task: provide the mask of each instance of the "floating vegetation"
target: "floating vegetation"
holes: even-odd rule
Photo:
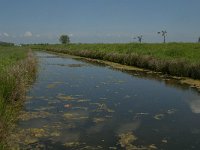
[[[145,116],[149,115],[149,113],[145,113],[141,112],[142,113],[136,113],[134,117],[135,119]],[[128,112],[132,113],[134,112],[130,111]]]
[[[80,148],[80,150],[102,150],[104,148],[101,146],[87,146]]]
[[[101,97],[103,98],[98,98],[101,100],[107,100],[109,98]]]
[[[19,143],[23,143],[23,145],[27,145],[38,142],[38,139],[37,138],[30,135],[30,132],[26,131],[28,130],[21,129],[21,130],[14,134],[11,134],[9,138],[9,141],[11,142],[8,143],[10,148],[18,150],[19,148],[20,150],[20,146]]]
[[[72,112],[70,113],[66,113],[62,116],[66,119],[69,120],[77,120],[88,119],[88,116],[84,115],[86,114],[81,114],[76,112]]]
[[[104,118],[93,118],[93,122],[98,123],[104,122],[106,119]]]
[[[126,81],[121,80],[117,80],[116,83],[125,83]]]
[[[74,107],[71,109],[76,109],[83,110],[87,111],[89,109],[86,107]]]
[[[39,144],[39,138],[45,138],[56,137],[60,136],[60,132],[56,131],[51,131],[51,132],[42,128],[31,128],[27,129],[18,129],[18,130],[15,134],[11,134],[9,145],[12,149],[26,149],[25,147],[30,146],[33,144],[35,145]],[[34,147],[31,147],[27,149],[32,149]]]
[[[47,88],[51,89],[49,88],[55,88],[56,84],[49,84],[48,83]]]
[[[79,103],[90,102],[92,100],[86,99],[81,99],[76,101]]]
[[[119,135],[119,145],[120,143],[121,147],[126,148],[135,147],[133,144],[133,142],[137,140],[137,137],[131,132],[127,132],[129,133],[123,133]]]
[[[84,64],[55,64],[57,65],[65,67],[65,66],[68,67],[82,67],[86,65]]]
[[[53,105],[59,103],[61,101],[57,100],[55,101],[48,101],[49,106],[50,105]]]
[[[59,98],[61,100],[67,100],[67,101],[71,100],[75,100],[77,98],[71,97],[73,96],[61,95],[60,94],[56,97]]]
[[[121,147],[126,149],[127,150],[140,150],[138,149],[145,150],[156,150],[157,148],[155,144],[152,144],[148,146],[139,145],[141,146],[134,145],[134,143],[138,138],[132,133],[134,132],[129,132],[125,133],[119,134],[119,143],[121,146]]]
[[[167,143],[168,142],[165,138],[164,140],[163,138],[162,143]]]
[[[178,110],[174,109],[169,109],[171,110],[167,110],[167,114],[173,114]]]
[[[35,137],[43,137],[48,136],[48,134],[44,129],[40,128],[31,128],[26,130],[29,130],[31,135]]]
[[[58,129],[62,129],[63,127],[62,128],[63,124],[60,122],[54,122],[54,123],[48,126],[49,125],[43,127],[46,128],[50,128],[58,130]]]
[[[35,143],[39,140],[37,138],[29,137],[31,136],[26,136],[25,138],[25,142],[24,140],[25,144],[29,145],[30,144]]]
[[[64,107],[67,108],[71,108],[73,106],[70,104],[65,104]]]
[[[157,149],[159,149],[154,145],[156,144],[152,144],[148,146],[148,149],[152,150]]]
[[[107,112],[112,113],[116,112],[115,111],[115,110],[108,108],[107,107]]]
[[[54,136],[62,133],[59,132],[64,129],[72,129],[76,128],[76,127],[75,123],[70,123],[72,122],[65,124],[61,122],[54,122],[53,124],[45,125],[41,128],[43,128],[49,131],[50,132],[50,136],[53,136],[51,134],[53,133]]]
[[[102,103],[90,103],[90,105],[97,105],[97,109],[92,112],[104,112],[113,113],[116,112],[112,109],[108,108],[108,106],[104,103],[100,104]]]
[[[69,147],[76,147],[80,145],[80,143],[78,142],[67,142],[63,144],[64,146]]]
[[[25,121],[32,119],[41,118],[45,118],[50,116],[51,114],[48,112],[44,111],[30,112],[24,112],[24,111],[19,115],[19,119]]]
[[[154,119],[158,120],[162,120],[163,119],[165,115],[169,115],[173,114],[178,110],[174,109],[171,109],[167,110],[168,111],[164,114],[162,113],[160,114],[156,114],[154,117]]]
[[[109,84],[105,82],[101,82],[101,84],[105,84],[103,85]]]
[[[42,107],[34,109],[36,111],[41,111],[39,112],[43,111],[41,112],[45,111],[48,111],[56,108],[53,106],[49,106],[47,107]]]
[[[102,105],[100,103],[96,103],[92,102],[88,104],[93,105],[95,105],[100,107]]]
[[[140,112],[142,113],[136,113],[136,115],[148,115],[150,113],[144,113]]]
[[[163,114],[158,114],[154,116],[154,119],[159,120],[163,119],[165,115]]]
[[[55,137],[57,137],[61,135],[61,133],[57,131],[53,131],[50,135],[50,136]]]
[[[117,147],[109,147],[110,150],[117,150]]]

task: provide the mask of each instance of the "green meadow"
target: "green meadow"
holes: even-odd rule
[[[177,43],[155,44],[150,44],[128,43],[126,44],[80,44],[46,45],[34,45],[30,47],[37,49],[42,49],[62,53],[97,59],[105,60],[127,65],[139,67],[172,75],[184,77],[188,77],[196,79],[200,79],[200,43]]]

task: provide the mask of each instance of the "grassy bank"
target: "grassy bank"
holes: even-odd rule
[[[58,45],[33,45],[32,48],[38,49],[42,49],[56,52],[63,53],[85,57],[110,61],[132,66],[135,66],[148,69],[155,71],[161,72],[165,74],[188,77],[195,79],[200,79],[200,44],[196,43],[179,43],[157,44],[142,44],[130,43],[128,44],[80,44]]]
[[[6,141],[9,134],[9,132],[12,128],[17,117],[18,113],[20,109],[23,104],[23,101],[25,97],[25,93],[27,88],[27,85],[32,81],[35,76],[36,70],[36,62],[34,57],[32,53],[28,49],[15,47],[14,46],[10,47],[8,47],[0,46],[0,149],[5,149]]]

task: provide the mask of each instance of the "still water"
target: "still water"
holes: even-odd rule
[[[63,57],[43,52],[37,52],[39,63],[39,70],[37,79],[27,94],[27,100],[19,118],[15,132],[12,136],[11,145],[16,148],[23,149],[55,149],[63,150],[67,149],[94,150],[106,150],[125,149],[129,150],[136,149],[168,149],[172,150],[195,149],[200,149],[200,94],[189,88],[183,88],[166,84],[164,81],[153,80],[145,77],[136,76],[109,68],[108,66],[97,65],[68,57]]]

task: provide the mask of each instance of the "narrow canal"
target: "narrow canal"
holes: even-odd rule
[[[106,150],[125,149],[129,150],[136,149],[168,149],[173,150],[196,149],[200,149],[200,94],[192,89],[168,85],[163,81],[154,80],[143,77],[133,75],[112,69],[107,66],[96,65],[68,57],[63,57],[43,52],[37,52],[39,64],[39,71],[36,81],[27,93],[27,99],[25,103],[24,109],[19,117],[15,133],[12,134],[10,146],[21,149],[54,149],[65,150],[69,149],[92,150]]]

